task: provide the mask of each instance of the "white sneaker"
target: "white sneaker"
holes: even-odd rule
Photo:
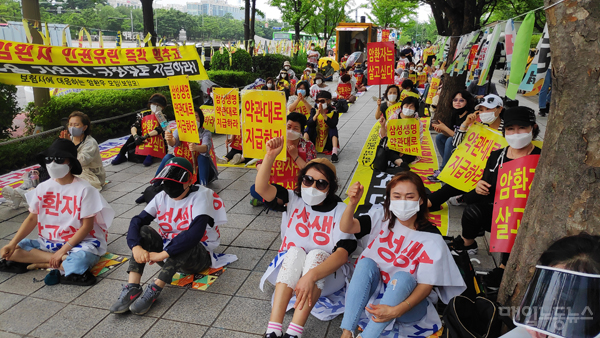
[[[237,153],[239,154],[235,154],[231,160],[228,162],[232,165],[236,165],[239,164],[244,160],[241,154]]]
[[[217,165],[218,164],[227,164],[228,162],[228,160],[224,157],[220,158],[216,158]]]
[[[250,166],[258,162],[260,159],[255,158],[251,160],[245,164],[245,168],[246,167]]]
[[[463,202],[461,202],[459,200],[460,197],[461,199],[463,195],[457,195],[459,196],[455,196],[451,197],[448,201],[448,205],[449,204],[453,206],[463,206],[467,204]]]

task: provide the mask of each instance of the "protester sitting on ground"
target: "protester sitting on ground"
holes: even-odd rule
[[[379,135],[381,139],[381,143],[386,151],[382,154],[386,159],[376,159],[378,166],[377,170],[384,171],[387,169],[387,163],[393,163],[396,167],[400,167],[404,171],[410,170],[409,165],[419,160],[417,156],[405,154],[392,150],[387,147],[387,122],[383,115],[379,120],[381,127],[379,130]],[[402,102],[401,110],[394,110],[394,112],[389,115],[389,120],[398,119],[406,119],[411,118],[418,119],[419,99],[412,97],[406,97]],[[385,165],[380,165],[379,163],[385,163]]]
[[[94,284],[97,278],[89,271],[106,252],[107,245],[106,238],[115,213],[99,192],[86,181],[75,176],[82,174],[82,167],[77,158],[77,148],[70,140],[56,139],[48,149],[37,155],[36,159],[42,168],[46,169],[50,178],[26,194],[30,212],[11,241],[0,250],[0,256],[6,261],[0,261],[0,272],[27,273],[29,264],[35,264],[35,267],[58,269],[63,276],[59,276],[60,283],[87,286]],[[26,238],[37,228],[38,239]]]
[[[161,114],[167,105],[167,101],[165,96],[159,93],[155,93],[149,98],[148,105],[149,110],[145,110],[137,114],[135,123],[131,127],[131,135],[123,145],[119,153],[112,161],[112,165],[118,165],[128,160],[138,163],[142,162],[144,166],[150,166],[153,162],[153,155],[144,156],[135,154],[136,149],[139,149],[141,145],[155,144],[157,149],[162,149],[157,152],[162,154],[161,160],[166,152],[166,148],[163,136],[163,130],[155,115]],[[145,129],[154,124],[154,129]]]
[[[416,86],[419,88],[425,88],[425,86],[428,82],[428,76],[427,72],[425,72],[423,68],[423,64],[419,63],[416,68],[417,74],[417,82]]]
[[[3,196],[9,203],[12,209],[16,209],[20,208],[22,203],[23,203],[25,207],[29,208],[26,199],[26,194],[37,187],[41,183],[49,179],[49,175],[45,169],[41,167],[35,167],[35,168],[23,174],[21,178],[22,184],[15,188],[8,186],[3,187],[1,191]]]
[[[375,117],[378,121],[383,115],[386,120],[387,116],[392,114],[394,112],[387,113],[388,108],[394,105],[400,101],[398,101],[400,90],[396,85],[389,85],[384,93],[385,102],[384,103],[380,97],[377,101],[377,107]],[[400,106],[397,110],[401,110]]]
[[[332,91],[332,87],[327,84],[326,83],[322,74],[318,73],[317,72],[315,79],[315,83],[310,89],[310,93],[311,97],[315,100],[317,99],[317,94],[322,91],[326,91],[333,95]]]
[[[354,211],[360,201],[365,189],[358,181],[348,189],[349,203],[340,221],[340,228],[343,232],[354,234],[358,239],[367,238],[368,245],[359,257],[355,270],[346,294],[346,307],[341,326],[343,330],[341,338],[352,338],[359,325],[363,330],[359,337],[370,338],[379,338],[384,331],[393,331],[396,337],[411,337],[424,336],[423,332],[436,332],[442,325],[435,308],[438,299],[446,303],[463,292],[466,288],[464,281],[440,232],[429,220],[426,190],[420,176],[411,172],[403,172],[394,176],[387,185],[383,207],[379,206],[373,208],[366,214],[354,219]]]
[[[345,74],[340,77],[340,83],[338,83],[336,91],[337,93],[337,98],[346,100],[349,103],[354,103],[356,100],[356,95],[355,97],[356,92],[354,84],[351,80],[353,78],[349,74]]]
[[[106,175],[97,141],[91,135],[91,123],[89,118],[86,114],[76,111],[70,114],[68,121],[68,129],[61,132],[60,137],[66,139],[70,140],[77,146],[78,159],[84,171],[78,177],[87,181],[96,189],[101,190],[106,180]]]
[[[417,78],[416,65],[412,62],[411,61],[408,65],[408,73],[406,77],[409,79],[415,84],[417,83]]]
[[[204,120],[204,114],[200,108],[196,107],[194,109],[199,138],[201,142],[197,144],[188,142],[180,141],[178,129],[168,130],[165,134],[165,138],[168,145],[174,148],[174,154],[166,154],[156,172],[156,176],[160,173],[167,162],[174,157],[182,157],[194,164],[197,181],[192,182],[205,186],[209,183],[218,179],[218,170],[210,155],[214,151],[211,132],[203,128]],[[157,179],[156,183],[161,183]]]
[[[414,87],[414,81],[407,79],[402,82],[401,87],[401,91],[399,100],[400,102],[404,100],[404,98],[408,97],[409,96],[419,99],[420,97],[418,90]]]
[[[353,75],[354,72],[353,72],[352,68],[345,68],[341,67],[339,72],[339,76],[338,83],[342,83],[342,76],[346,74],[350,75],[351,80],[350,80],[353,84],[354,87],[356,87],[356,83],[357,81],[355,77]]]
[[[348,53],[345,53],[343,57],[341,58],[340,62],[344,64],[345,67],[345,62],[347,61],[349,57]]]
[[[453,143],[453,138],[456,132],[467,118],[468,115],[472,113],[473,102],[473,98],[469,93],[464,90],[460,90],[453,95],[452,104],[452,111],[450,119],[451,127],[446,126],[443,122],[436,120],[432,121],[432,126],[438,134],[435,140],[437,150],[442,159],[439,169],[434,171],[432,178],[432,180],[437,180],[437,177],[448,161],[454,148]],[[477,117],[474,115],[473,120]]]
[[[332,61],[331,60],[327,60],[327,64],[322,68],[320,69],[320,73],[323,74],[325,82],[326,81],[331,81],[333,80],[333,76],[335,72],[335,70],[332,65]]]
[[[310,111],[315,104],[315,102],[310,95],[310,88],[309,83],[305,81],[302,81],[297,84],[296,89],[296,95],[290,96],[287,105],[288,113],[297,112],[301,113],[308,118],[310,115]],[[304,132],[304,128],[302,128],[301,132]],[[304,104],[300,105],[301,101]]]
[[[307,61],[313,65],[313,67],[317,65],[320,58],[320,53],[316,50],[315,45],[316,44],[312,43],[311,42],[310,49],[307,53]]]
[[[306,130],[304,134],[304,138],[311,141],[315,146],[318,152],[322,152],[326,154],[330,153],[332,163],[338,162],[339,144],[339,136],[337,126],[339,119],[339,114],[331,104],[331,93],[327,91],[320,91],[317,95],[317,106],[311,109],[311,114],[308,120]]]
[[[147,313],[166,285],[171,283],[173,276],[176,272],[195,274],[209,268],[218,268],[237,260],[235,256],[218,256],[213,252],[218,248],[220,235],[218,227],[226,223],[227,219],[223,203],[216,193],[205,187],[193,184],[193,165],[183,157],[173,157],[168,161],[163,169],[154,179],[162,181],[163,190],[154,197],[140,214],[132,218],[127,235],[127,243],[132,252],[128,269],[128,283],[124,285],[118,299],[110,308],[110,312],[119,314],[129,311],[139,316]],[[142,294],[141,279],[146,263],[152,264],[158,263],[161,267],[158,277],[151,282]],[[155,220],[160,224],[158,232],[149,225]],[[161,217],[170,214],[174,217]]]
[[[491,71],[486,74],[488,75],[485,84],[481,86],[478,85],[478,81],[471,81],[467,89],[467,91],[475,97],[478,101],[482,100],[486,96],[492,94],[499,97],[495,84],[491,82],[491,78],[493,73]]]
[[[339,230],[340,219],[346,206],[336,194],[338,187],[335,166],[325,158],[311,160],[298,174],[296,190],[287,190],[281,186],[269,184],[272,169],[275,159],[285,146],[283,139],[279,137],[267,141],[264,161],[256,176],[255,187],[257,193],[270,203],[279,198],[287,208],[283,215],[281,233],[283,243],[277,255],[261,279],[260,285],[261,291],[266,280],[275,285],[271,314],[264,338],[281,338],[283,331],[282,324],[286,311],[293,306],[295,310],[291,322],[284,337],[301,337],[310,312],[321,320],[329,320],[344,311],[344,299],[339,295],[351,273],[351,266],[347,263],[350,255],[357,247],[354,235],[344,234]],[[316,307],[319,297],[337,297],[339,301],[328,303],[322,302]],[[296,299],[291,298],[295,292]]]
[[[288,75],[287,74],[286,80],[290,81],[293,80],[298,80],[294,71],[291,67],[290,61],[285,61],[283,65],[283,69],[286,70]]]
[[[398,86],[400,86],[402,82],[406,79],[403,75],[404,71],[402,69],[398,68],[394,70],[394,84]]]
[[[475,240],[483,230],[491,231],[494,198],[498,179],[498,168],[504,163],[530,155],[539,155],[542,150],[530,142],[537,137],[540,131],[536,121],[535,113],[531,108],[519,106],[505,110],[504,115],[504,135],[509,146],[492,152],[487,161],[482,178],[477,184],[476,189],[462,196],[467,206],[463,213],[461,221],[462,229],[462,236],[458,236],[453,240],[452,247],[456,250],[466,250],[470,254],[477,254],[478,246]],[[489,287],[498,287],[509,255],[504,253],[501,264],[484,280]]]
[[[284,88],[289,90],[290,86],[290,82],[291,80],[288,73],[285,69],[282,69],[279,74],[275,79],[277,84],[277,90],[283,90]]]
[[[301,77],[300,81],[304,81],[308,83],[312,86],[313,84],[313,78],[311,74],[312,73],[312,69],[307,67],[304,71]]]
[[[268,77],[266,80],[266,82],[265,86],[262,87],[262,90],[276,90],[275,81],[272,77]]]
[[[303,169],[307,163],[316,158],[316,150],[313,143],[302,138],[302,131],[306,129],[307,120],[304,115],[296,112],[290,112],[287,116],[286,158],[292,162],[277,163],[277,168],[282,170],[275,175],[287,175],[287,177],[271,177],[271,184],[285,184],[291,190],[295,189],[297,177],[291,174]],[[264,204],[263,198],[257,193],[254,184],[250,189],[250,193],[252,197],[250,204],[257,206]],[[258,171],[263,162],[259,160],[256,166]],[[277,206],[273,205],[267,206],[273,210],[278,210]],[[290,170],[286,169],[289,163],[293,166]],[[282,200],[277,200],[279,206],[283,205]]]

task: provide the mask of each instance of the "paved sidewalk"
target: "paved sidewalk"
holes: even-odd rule
[[[101,276],[98,283],[91,287],[68,286],[64,285],[46,286],[42,283],[34,283],[32,278],[43,279],[47,271],[35,271],[20,275],[0,273],[0,338],[25,336],[44,337],[187,337],[232,337],[236,338],[259,337],[264,333],[270,312],[270,301],[273,288],[268,282],[263,293],[258,288],[259,280],[281,244],[280,229],[281,213],[266,212],[249,204],[249,189],[255,178],[255,171],[250,169],[227,168],[220,171],[219,180],[209,186],[221,196],[227,209],[228,223],[221,227],[221,252],[236,254],[239,259],[206,291],[167,286],[149,313],[141,317],[130,314],[110,315],[108,309],[118,296],[122,285],[127,279],[127,263]],[[101,193],[116,211],[116,217],[109,231],[108,252],[130,256],[125,237],[131,218],[143,210],[144,205],[136,205],[135,200],[146,187],[156,170],[157,164],[147,168],[139,164],[126,163],[107,167],[109,183]],[[336,165],[341,188],[338,192],[344,199],[347,186],[357,165],[356,160],[373,124],[376,105],[371,96],[377,95],[377,87],[359,98],[341,118],[338,126],[342,148],[339,161]],[[25,208],[14,210],[0,204],[0,246],[6,245],[27,215]],[[322,322],[311,316],[307,322],[303,338],[340,337],[341,316],[330,322]],[[477,257],[482,265],[474,264],[477,270],[491,270],[494,266],[492,258],[487,252],[485,240],[479,239],[480,253]],[[462,207],[450,207],[450,235],[459,234]],[[224,135],[215,135],[214,142],[218,157],[225,154]],[[158,266],[148,266],[141,281],[148,283],[158,273]],[[292,317],[290,311],[285,318],[285,328]],[[37,236],[34,230],[30,238]]]

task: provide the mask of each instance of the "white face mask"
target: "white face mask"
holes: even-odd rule
[[[322,84],[322,80],[321,79],[317,79],[316,81],[315,79],[315,83],[318,85]]]
[[[213,97],[213,93],[211,91],[210,96],[212,99]]]
[[[390,211],[401,221],[407,221],[412,217],[417,214],[420,209],[420,198],[418,201],[398,200],[390,200]]]
[[[505,138],[510,147],[514,148],[515,149],[522,149],[529,145],[531,142],[533,138],[532,132],[528,132],[530,133],[522,133],[518,134],[506,135]]]
[[[301,133],[293,130],[287,130],[287,139],[293,141],[299,139],[301,137]]]
[[[70,135],[76,137],[78,137],[82,135],[84,131],[83,128],[84,127],[69,127],[68,130]]]
[[[154,104],[151,104],[150,108],[153,113],[161,112],[162,111],[162,107],[158,105]],[[211,96],[212,98],[212,94],[211,92]]]
[[[494,122],[497,118],[494,112],[481,112],[479,115],[480,120],[484,123],[486,124],[490,124]]]
[[[327,103],[319,103],[319,108],[325,110],[327,109]]]
[[[315,49],[315,47],[311,47],[311,51],[314,51]]]
[[[326,198],[327,197],[327,193],[321,191],[315,188],[311,187],[307,188],[305,187],[301,187],[301,196],[303,200],[307,205],[314,206],[318,205],[323,202]]]
[[[283,73],[279,76],[281,76],[281,78],[286,78],[287,74],[285,73]]]
[[[415,110],[413,109],[403,109],[402,112],[405,116],[414,116],[415,112]]]
[[[414,67],[410,67],[410,70],[413,71],[414,71]]]
[[[291,68],[289,66],[285,66],[284,68],[285,70],[289,70]]]
[[[272,83],[267,83],[267,88],[272,88]]]
[[[418,68],[417,71],[420,72],[424,69],[421,68]]]
[[[68,164],[58,164],[54,162],[49,163],[51,164],[46,164],[46,168],[50,177],[54,179],[59,179],[64,177],[70,172],[70,168]]]
[[[396,94],[389,94],[388,97],[389,101],[392,102],[396,102],[397,96]]]

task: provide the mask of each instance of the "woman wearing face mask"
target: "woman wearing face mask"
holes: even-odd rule
[[[287,72],[287,77],[288,81],[295,80],[297,80],[296,75],[294,71],[291,67],[291,65],[289,61],[285,61],[283,65],[283,69]]]
[[[535,113],[531,108],[519,106],[507,109],[504,113],[504,135],[509,146],[492,152],[487,160],[482,179],[478,182],[474,191],[463,195],[464,202],[468,204],[463,213],[461,221],[462,229],[462,236],[457,236],[452,243],[452,247],[457,250],[466,250],[471,254],[477,254],[478,246],[475,239],[482,230],[491,231],[494,197],[497,184],[499,167],[508,162],[530,155],[540,155],[542,151],[531,142],[539,133],[539,128],[536,123]],[[504,253],[500,267],[495,269],[484,279],[489,287],[498,287],[509,255]]]
[[[138,163],[142,162],[144,166],[150,166],[153,162],[153,156],[162,159],[166,153],[166,148],[163,136],[163,130],[158,121],[155,114],[160,113],[165,109],[167,103],[166,96],[155,92],[150,98],[148,102],[148,109],[137,114],[135,123],[131,127],[131,135],[125,143],[116,157],[111,161],[112,165],[118,165],[128,160],[133,161]],[[146,153],[151,152],[151,154],[141,155],[136,154],[141,152]],[[150,144],[155,144],[151,147],[146,145]],[[155,126],[152,130],[152,126]]]
[[[106,175],[100,154],[99,147],[95,139],[90,135],[91,131],[91,123],[89,118],[86,114],[76,111],[70,114],[68,121],[68,130],[62,131],[59,137],[71,140],[77,148],[78,159],[84,171],[78,177],[87,181],[98,190],[101,190],[106,181]]]
[[[300,337],[310,313],[322,320],[329,320],[343,312],[344,298],[340,291],[346,284],[345,280],[351,272],[348,262],[349,255],[354,251],[357,245],[353,235],[343,234],[339,229],[340,219],[346,206],[336,194],[338,186],[335,166],[326,159],[313,159],[298,173],[296,190],[290,190],[269,184],[272,169],[276,157],[282,150],[285,145],[282,138],[275,138],[267,141],[264,161],[257,174],[255,184],[256,190],[268,203],[280,198],[287,206],[281,224],[282,244],[277,256],[269,266],[261,280],[260,287],[267,281],[275,285],[271,314],[265,335],[266,338],[293,337]],[[286,311],[293,307],[295,311],[290,325],[284,335],[282,325]],[[320,302],[319,306],[315,306],[321,296],[330,298],[330,302]],[[336,304],[334,309],[331,304]]]
[[[421,336],[424,331],[436,331],[442,326],[434,304],[439,298],[445,303],[465,290],[466,286],[453,258],[438,229],[429,222],[426,190],[420,177],[413,172],[403,172],[394,176],[387,185],[383,207],[374,207],[365,215],[354,218],[354,211],[360,201],[365,189],[358,181],[348,189],[349,203],[341,219],[340,227],[343,232],[355,235],[358,239],[366,238],[368,245],[359,258],[347,292],[345,313],[341,325],[343,331],[342,338],[351,338],[359,325],[364,330],[359,337],[370,338],[379,338],[384,331],[392,331],[391,336],[404,337]]]
[[[417,78],[416,65],[412,62],[411,61],[408,65],[408,79],[415,83],[417,82]]]
[[[311,43],[310,48],[310,49],[307,53],[307,61],[313,65],[313,66],[317,66],[319,58],[320,58],[320,53],[317,51],[314,43]]]
[[[417,74],[417,82],[416,86],[419,88],[424,88],[425,86],[428,82],[428,77],[427,72],[425,72],[422,64],[420,63],[419,63],[416,68]]]
[[[307,82],[309,85],[309,87],[313,85],[313,77],[311,76],[312,70],[311,68],[306,68],[303,73],[300,80],[301,81]]]
[[[94,284],[97,278],[88,270],[97,263],[100,257],[106,253],[107,244],[106,235],[114,217],[115,213],[97,189],[93,187],[86,181],[75,176],[82,174],[82,167],[77,158],[77,148],[71,140],[57,138],[47,150],[37,155],[36,159],[48,172],[50,179],[40,184],[26,195],[30,212],[13,238],[1,251],[1,257],[7,260],[0,263],[0,272],[27,273],[27,266],[32,263],[59,270],[65,274],[59,278],[59,283],[87,286]],[[25,238],[37,228],[38,239]]]
[[[288,113],[297,112],[302,114],[308,119],[310,116],[310,112],[311,108],[315,105],[315,101],[313,99],[310,95],[310,87],[309,83],[305,81],[302,81],[297,84],[296,89],[296,95],[290,97],[288,101]],[[304,132],[304,128],[303,130],[300,132]]]
[[[262,87],[262,90],[276,90],[275,84],[275,80],[271,77],[268,77],[266,80],[266,85]]]
[[[386,89],[384,94],[385,102],[382,102],[382,99],[380,97],[377,101],[377,108],[375,116],[378,121],[382,116],[387,119],[389,114],[390,115],[394,112],[388,112],[388,108],[394,105],[399,102],[398,100],[400,92],[399,88],[395,85],[389,85]]]
[[[214,102],[213,98],[214,94],[213,92],[214,88],[218,88],[216,87],[218,86],[214,85],[212,87],[207,90],[208,97],[204,105],[210,106],[214,106]]]
[[[331,89],[329,85],[327,85],[322,74],[318,73],[317,73],[315,77],[315,83],[314,85],[310,87],[310,93],[311,97],[315,100],[317,99],[317,94],[322,91],[327,91],[331,93]]]
[[[312,108],[305,133],[305,139],[309,140],[314,144],[318,152],[331,153],[331,161],[334,163],[338,162],[339,144],[339,135],[337,127],[339,119],[339,114],[331,104],[331,93],[327,91],[321,91],[317,94],[316,107]]]

